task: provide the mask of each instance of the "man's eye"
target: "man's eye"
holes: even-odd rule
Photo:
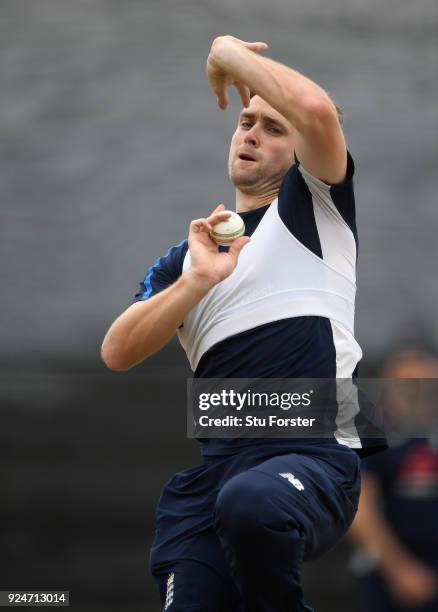
[[[272,133],[280,134],[281,132],[282,131],[278,128],[274,127],[271,127],[267,129]]]
[[[251,123],[249,122],[243,122],[242,121],[241,126],[245,128],[249,128],[251,127]]]

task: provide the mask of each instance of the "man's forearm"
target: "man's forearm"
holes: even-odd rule
[[[221,36],[214,41],[208,58],[228,74],[233,76],[238,81],[246,85],[252,93],[259,95],[274,108],[290,121],[298,131],[304,133],[309,125],[313,124],[320,114],[324,117],[326,113],[336,114],[336,108],[327,93],[318,85],[303,75],[293,69],[253,52],[229,36]]]
[[[357,514],[349,533],[371,556],[385,575],[390,575],[398,570],[399,564],[407,562],[410,558],[410,554],[403,544],[392,530],[390,525],[377,508],[377,504],[379,493],[378,485],[373,476],[364,473],[360,502]]]
[[[364,509],[357,515],[356,520],[353,524],[350,533],[362,547],[366,549],[382,571],[386,574],[388,574],[396,570],[398,564],[403,562],[409,556],[408,552],[392,531],[388,524],[374,507],[370,507],[366,509],[366,515]]]
[[[208,292],[212,285],[211,281],[200,278],[189,269],[171,286],[146,301],[137,302],[131,306],[117,318],[108,331],[103,342],[101,352],[102,358],[108,367],[113,370],[120,371],[128,370],[164,347],[171,338],[189,312]]]
[[[121,371],[128,370],[159,350],[164,347],[189,313],[206,295],[210,289],[230,275],[236,267],[241,250],[251,239],[246,236],[235,238],[227,253],[219,252],[217,246],[210,237],[210,233],[215,224],[225,220],[230,216],[230,212],[224,210],[224,205],[220,204],[207,218],[200,218],[192,221],[189,228],[188,245],[191,257],[191,267],[180,276],[171,286],[149,299],[131,305],[111,326],[104,339],[101,350],[102,359],[110,369]]]

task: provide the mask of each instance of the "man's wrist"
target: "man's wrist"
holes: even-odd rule
[[[231,37],[227,35],[222,35],[224,36],[219,36],[214,39],[211,46],[210,55],[214,57],[215,55],[219,56],[224,47],[230,44],[232,37]]]
[[[200,297],[204,297],[212,287],[213,287],[218,283],[209,275],[204,273],[197,270],[193,268],[189,268],[181,277],[189,284],[191,290],[196,292]]]
[[[411,558],[402,551],[392,551],[385,555],[381,555],[380,561],[379,565],[387,580],[391,582],[393,581],[397,582],[405,567],[409,567],[411,562]]]
[[[240,42],[230,35],[226,35],[215,38],[211,47],[208,59],[215,67],[223,69],[226,63],[231,60],[230,54],[235,53],[235,51],[246,50],[244,46]]]

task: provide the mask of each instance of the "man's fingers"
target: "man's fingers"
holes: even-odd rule
[[[215,213],[225,209],[225,207],[224,203],[220,203],[212,212],[211,215]]]
[[[190,225],[190,230],[196,233],[203,232],[210,232],[215,224],[221,221],[228,219],[230,215],[229,211],[219,211],[216,213],[214,213],[207,218],[203,218],[197,219],[192,221]]]
[[[190,231],[197,233],[206,232],[210,232],[212,228],[211,225],[208,220],[204,218],[200,218],[200,219],[193,220],[190,225]]]
[[[217,101],[218,105],[221,110],[225,110],[227,108],[229,101],[227,89],[225,86],[224,88],[216,92],[217,96]]]
[[[250,42],[242,41],[245,46],[249,49],[255,52],[258,52],[263,51],[268,49],[268,44],[264,42],[258,41],[260,42]]]
[[[210,225],[212,226],[219,222],[227,220],[230,216],[232,214],[228,211],[220,211],[216,213],[214,213],[209,216],[207,220]]]
[[[243,105],[246,109],[249,106],[250,102],[250,91],[248,87],[242,83],[238,82],[234,83],[234,84],[240,96]]]
[[[231,245],[229,249],[228,254],[230,254],[237,258],[244,247],[246,245],[251,241],[250,237],[246,236],[242,236],[234,240]]]

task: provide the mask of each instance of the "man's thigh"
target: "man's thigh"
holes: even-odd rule
[[[283,520],[286,530],[288,524],[297,526],[305,541],[304,560],[316,558],[335,545],[348,529],[356,513],[360,490],[360,460],[351,450],[342,448],[329,454],[320,456],[301,454],[287,454],[274,457],[255,466],[231,479],[225,486],[219,497],[225,493],[229,500],[235,498],[237,505],[247,504],[249,513],[255,509],[259,519],[277,527]]]
[[[356,510],[359,494],[359,459],[350,449],[311,449],[307,452],[279,455],[270,458],[231,478],[220,490],[215,507],[215,528],[227,557],[234,581],[238,587],[247,610],[263,611],[288,610],[296,612],[310,609],[304,605],[301,584],[301,566],[303,561],[316,558],[334,546],[345,533],[352,521]]]
[[[240,612],[239,604],[240,598],[237,590],[231,579],[218,572],[211,566],[203,562],[187,559],[182,559],[154,570],[154,576],[158,585],[163,611],[170,612]]]

